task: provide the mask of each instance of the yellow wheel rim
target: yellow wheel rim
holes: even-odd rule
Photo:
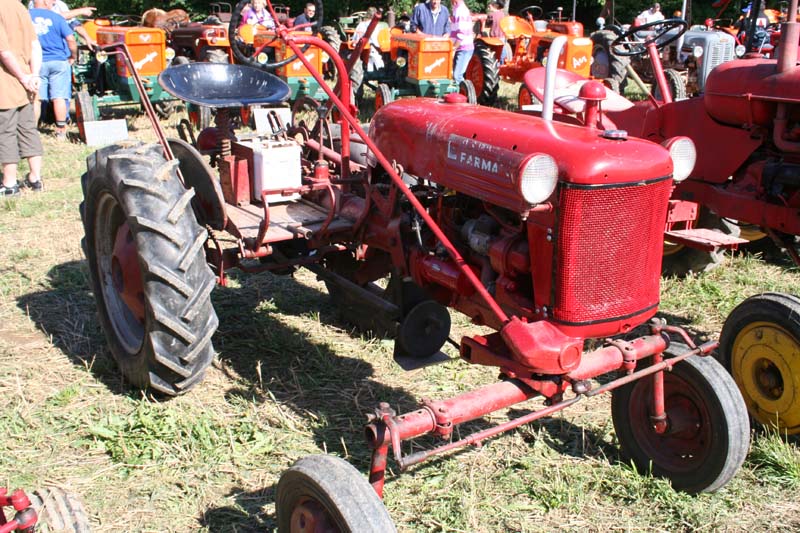
[[[668,241],[663,241],[663,256],[669,256],[675,254],[682,250],[685,246],[681,244],[672,243]]]
[[[741,229],[740,237],[747,240],[751,242],[759,240],[766,237],[768,235],[761,231],[758,226],[748,225],[743,225]]]
[[[759,423],[777,428],[782,432],[790,434],[800,433],[800,342],[784,328],[772,322],[754,322],[746,326],[736,337],[732,346],[731,365],[732,374],[742,393],[750,413]]]

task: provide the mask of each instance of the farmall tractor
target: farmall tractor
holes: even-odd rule
[[[345,64],[330,45],[312,35],[297,35],[280,26],[277,35],[310,71],[339,112],[337,143],[331,143],[325,111],[311,130],[283,123],[276,112],[271,135],[239,140],[225,123],[226,109],[246,104],[275,105],[289,97],[289,86],[270,73],[238,65],[195,63],[168,69],[159,77],[163,87],[182,99],[217,108],[218,142],[211,165],[194,147],[180,141],[168,141],[155,120],[159,144],[130,143],[102,148],[88,158],[81,215],[85,228],[84,247],[100,318],[112,355],[130,382],[169,395],[182,394],[200,381],[214,354],[212,338],[219,322],[209,295],[232,267],[285,273],[302,264],[318,275],[356,321],[365,316],[386,325],[396,340],[395,358],[423,365],[436,358],[450,331],[449,308],[494,331],[460,338],[460,358],[500,372],[499,381],[450,399],[424,401],[417,410],[399,416],[387,403],[370,413],[365,432],[373,456],[368,481],[343,460],[328,455],[301,459],[281,477],[275,497],[280,531],[393,531],[393,526],[381,501],[390,450],[400,469],[553,414],[587,398],[611,391],[612,418],[623,453],[639,468],[670,479],[676,489],[694,492],[717,490],[731,479],[743,461],[750,441],[746,409],[731,376],[709,354],[718,343],[695,344],[683,330],[657,319],[664,220],[674,182],[687,176],[695,163],[692,142],[680,136],[660,144],[594,128],[553,122],[551,91],[544,95],[544,116],[540,118],[468,104],[462,95],[399,100],[378,109],[366,134],[354,114]],[[541,396],[546,406],[464,438],[452,439],[457,425]],[[329,53],[339,73],[340,92],[332,91],[300,49],[308,43]],[[444,443],[406,456],[401,443],[427,434],[442,437]],[[374,281],[388,279],[386,290],[376,291]],[[669,345],[674,336],[688,346]]]
[[[703,271],[719,261],[724,247],[755,226],[786,247],[795,262],[800,264],[793,237],[800,235],[800,98],[800,67],[797,63],[800,22],[783,23],[782,32],[788,38],[780,43],[778,59],[767,59],[757,55],[719,65],[708,77],[704,96],[675,102],[665,96],[664,101],[630,102],[614,92],[606,95],[603,114],[587,118],[578,96],[589,81],[576,79],[566,72],[559,72],[556,100],[565,119],[584,123],[588,120],[607,131],[625,130],[631,135],[659,142],[677,135],[690,136],[701,156],[687,180],[677,184],[667,216],[665,263],[674,274]],[[741,389],[751,415],[759,423],[778,427],[784,433],[800,434],[800,299],[793,295],[768,293],[748,298],[731,313],[723,328],[717,358],[730,370]],[[651,57],[660,86],[666,87],[657,49],[662,42],[657,34],[644,43],[635,41],[629,31],[619,36],[613,50],[620,54],[646,53]],[[534,92],[542,85],[543,73],[531,72],[525,81]],[[661,32],[683,23],[679,20],[664,20]],[[793,1],[791,9],[797,10],[797,0]]]

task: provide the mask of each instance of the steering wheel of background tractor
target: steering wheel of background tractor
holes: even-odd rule
[[[632,27],[627,31],[623,32],[614,25],[613,30],[620,35],[611,43],[610,49],[616,56],[636,56],[646,53],[648,45],[654,42],[659,50],[676,40],[688,30],[688,22],[679,18],[672,18],[659,21],[655,21]],[[636,35],[643,31],[653,31],[643,40],[639,40]],[[668,35],[672,30],[678,30],[672,35]]]
[[[243,64],[264,70],[273,70],[289,64],[296,59],[296,55],[292,54],[288,57],[280,61],[274,62],[259,63],[256,58],[264,47],[253,50],[251,54],[247,54],[244,49],[246,45],[239,36],[238,29],[240,24],[242,12],[246,6],[250,3],[250,0],[240,0],[236,5],[232,12],[228,30],[232,52],[237,63]],[[315,0],[317,19],[310,27],[311,31],[315,32],[322,26],[323,20],[323,9],[322,0]],[[304,53],[310,45],[303,45],[302,50]]]
[[[530,13],[533,19],[537,19],[541,18],[543,14],[543,10],[540,6],[536,5],[532,5],[526,7],[519,11],[519,16],[523,18],[527,18],[528,13]]]

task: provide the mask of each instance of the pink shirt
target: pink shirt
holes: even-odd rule
[[[474,49],[474,44],[473,21],[469,9],[462,0],[456,6],[454,2],[451,18],[451,28],[450,37],[453,41],[457,51],[470,50]]]

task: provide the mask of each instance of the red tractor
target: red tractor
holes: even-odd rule
[[[227,124],[226,109],[247,104],[274,105],[289,97],[288,85],[269,73],[239,65],[195,63],[169,69],[160,76],[161,86],[182,99],[217,108],[216,147],[204,147],[216,168],[190,144],[167,140],[154,120],[161,143],[114,145],[89,156],[81,214],[85,229],[84,247],[100,318],[112,354],[130,382],[173,396],[196,386],[213,358],[212,337],[219,322],[209,295],[231,268],[286,273],[304,265],[318,275],[354,321],[395,336],[395,358],[408,369],[442,360],[440,349],[450,336],[450,307],[494,331],[462,336],[458,350],[462,360],[501,372],[499,382],[447,399],[426,401],[415,411],[398,416],[387,403],[376,407],[365,430],[373,456],[368,481],[341,459],[323,455],[302,459],[282,476],[277,488],[278,530],[393,531],[393,526],[381,502],[390,448],[400,469],[556,413],[582,400],[610,391],[613,423],[623,451],[638,468],[672,480],[674,488],[690,492],[715,491],[730,480],[744,460],[750,440],[746,409],[731,376],[709,354],[718,343],[695,344],[685,331],[657,319],[664,220],[674,180],[685,178],[694,163],[692,142],[681,136],[658,143],[552,121],[545,96],[545,117],[540,118],[469,104],[462,95],[398,100],[378,109],[366,134],[355,115],[345,64],[330,45],[312,34],[298,35],[279,25],[277,35],[326,90],[330,105],[338,109],[338,129],[328,123],[329,109],[321,107],[314,127],[283,123],[278,113],[271,115],[271,134],[238,139]],[[457,425],[534,398],[543,398],[546,406],[461,439],[453,439]],[[300,49],[307,44],[323,49],[338,68],[340,92],[333,92]],[[405,456],[400,443],[425,435],[441,436],[443,444]],[[676,335],[685,345],[669,344]],[[374,282],[389,279],[384,290]]]
[[[604,113],[587,118],[579,93],[589,82],[559,71],[556,101],[565,121],[590,122],[605,131],[625,130],[629,134],[659,142],[677,135],[690,136],[701,155],[689,178],[677,185],[668,210],[665,263],[674,274],[703,271],[720,260],[722,247],[747,231],[758,228],[786,247],[796,263],[800,263],[793,239],[800,234],[800,94],[800,67],[797,63],[800,22],[784,23],[778,59],[767,59],[757,54],[717,66],[708,77],[704,96],[673,102],[666,91],[664,101],[631,102],[611,91],[602,103]],[[783,433],[800,434],[800,298],[783,294],[764,294],[747,299],[729,315],[722,331],[718,358],[732,373],[755,421],[778,427]],[[613,49],[618,54],[649,53],[660,88],[667,87],[657,49],[663,42],[656,34],[644,43],[634,43],[629,32],[619,35]],[[536,93],[544,76],[531,71],[525,82]],[[664,36],[682,20],[661,21],[657,34]],[[791,9],[797,10],[797,0],[793,1]]]

